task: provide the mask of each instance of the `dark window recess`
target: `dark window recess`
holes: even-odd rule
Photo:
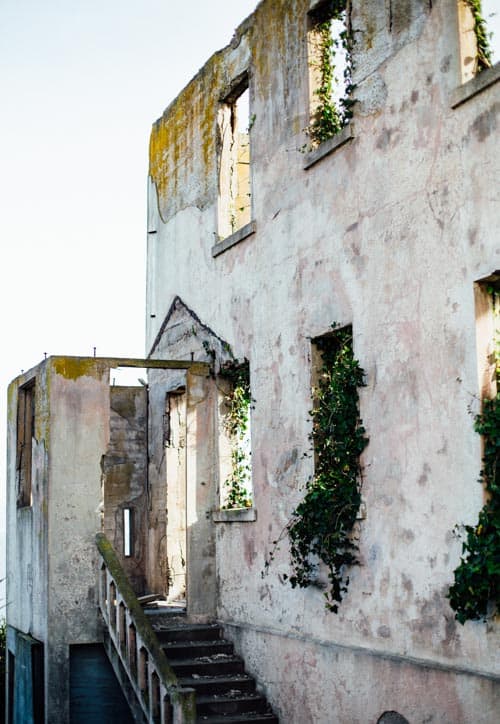
[[[33,720],[34,724],[43,724],[45,719],[44,714],[44,651],[43,644],[39,643],[31,646],[32,668],[32,680],[33,702]]]
[[[15,690],[15,658],[14,654],[10,651],[8,651],[8,720],[8,724],[13,724],[14,720],[14,716],[15,698],[14,694]]]
[[[17,482],[17,503],[19,507],[30,506],[32,501],[32,457],[33,437],[35,433],[35,384],[34,380],[19,389],[17,423],[17,445],[16,460]]]

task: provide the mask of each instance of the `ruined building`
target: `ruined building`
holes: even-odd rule
[[[492,62],[475,2],[464,0],[353,0],[349,3],[264,0],[237,29],[229,46],[214,54],[153,126],[150,147],[146,359],[132,360],[51,357],[13,381],[9,391],[8,526],[8,686],[10,723],[91,721],[85,707],[115,697],[109,721],[127,721],[119,706],[129,707],[137,722],[278,721],[288,724],[394,722],[458,724],[498,722],[499,634],[494,581],[470,617],[476,588],[460,592],[461,524],[481,536],[480,510],[499,503],[478,481],[488,440],[473,428],[483,400],[496,397],[493,308],[498,297],[498,126],[500,66]],[[351,426],[338,423],[333,434],[317,411],[338,361],[344,359],[349,387],[338,388]],[[116,368],[146,368],[136,386],[117,384]],[[91,688],[90,673],[105,672],[108,658],[113,667],[109,687]],[[330,504],[337,507],[320,549],[314,546]],[[348,493],[320,485],[322,476],[351,481]],[[334,533],[339,537],[338,568],[326,566]],[[345,463],[339,441],[353,453]],[[331,440],[340,466],[331,463]]]

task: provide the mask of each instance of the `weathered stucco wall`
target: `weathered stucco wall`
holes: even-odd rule
[[[483,499],[478,483],[481,450],[469,410],[478,389],[473,285],[498,268],[497,194],[499,162],[495,132],[499,107],[498,81],[453,109],[451,97],[460,83],[459,40],[455,1],[392,3],[352,0],[356,90],[351,139],[305,171],[303,152],[308,103],[306,38],[308,1],[264,1],[236,33],[232,44],[212,58],[154,126],[151,144],[147,315],[148,343],[166,358],[177,353],[163,322],[176,294],[231,347],[238,358],[250,358],[252,387],[252,457],[257,522],[217,524],[218,615],[241,629],[241,645],[284,722],[304,722],[302,709],[318,722],[332,721],[341,711],[331,691],[343,681],[342,720],[362,721],[358,691],[377,691],[369,721],[394,708],[416,722],[433,715],[437,721],[469,721],[477,719],[477,703],[482,696],[482,721],[492,721],[500,665],[498,622],[457,624],[445,597],[460,555],[460,544],[453,534],[455,523],[475,521]],[[351,571],[349,591],[337,616],[325,611],[321,589],[293,590],[282,576],[289,571],[286,542],[265,577],[261,576],[267,555],[302,496],[313,463],[302,455],[308,450],[312,338],[327,332],[333,322],[353,325],[355,354],[366,372],[367,387],[361,389],[361,414],[371,442],[364,453],[363,495],[368,515],[360,524],[361,565]],[[217,108],[232,80],[247,69],[250,80],[252,207],[256,233],[214,258],[211,253],[217,234]],[[285,681],[292,661],[299,681],[311,681],[311,700],[276,683]],[[355,651],[336,657],[334,670],[322,643]],[[446,708],[435,702],[446,680]],[[400,707],[394,700],[394,680],[399,681]],[[421,697],[408,694],[413,681]],[[280,655],[285,639],[289,660]],[[277,643],[267,647],[267,631]]]
[[[48,418],[47,369],[42,365],[27,372],[9,386],[8,399],[7,459],[7,600],[9,604],[7,613],[9,625],[24,633],[29,633],[39,639],[46,639],[46,606],[48,571],[47,544],[48,539],[47,516],[48,456],[48,444],[50,437]],[[32,452],[32,484],[31,489],[33,506],[17,507],[17,488],[18,484],[17,463],[18,450],[17,439],[17,423],[19,388],[35,380],[35,419],[34,442]]]
[[[137,546],[139,562],[128,559],[132,575],[145,557],[145,494],[147,419],[147,394],[145,388],[110,388],[110,369],[117,364],[116,360],[68,357],[51,357],[15,380],[9,388],[7,507],[8,574],[7,587],[8,602],[7,618],[13,642],[19,635],[28,634],[43,643],[45,660],[45,708],[47,721],[69,721],[69,645],[100,642],[102,635],[97,610],[97,551],[94,538],[104,524],[104,498],[108,497],[110,510],[107,531],[118,546],[122,535],[121,520],[116,520],[117,503],[113,484],[120,483],[121,504],[140,498],[142,507],[142,519],[137,521],[137,532],[143,542]],[[19,449],[17,442],[18,399],[25,387],[34,383],[35,392],[31,498],[20,508],[17,501],[17,472]],[[121,451],[126,459],[123,464],[131,475],[125,476],[115,455]]]
[[[109,365],[85,358],[50,358],[48,362],[50,378],[50,434],[48,524],[48,556],[49,564],[47,614],[47,713],[49,720],[56,715],[64,722],[68,716],[69,696],[69,643],[87,643],[99,641],[101,636],[97,614],[97,593],[96,589],[97,553],[94,537],[101,527],[102,496],[101,485],[101,457],[107,447],[109,439]]]
[[[104,533],[112,544],[137,595],[146,593],[146,581],[145,574],[147,553],[146,548],[148,507],[147,464],[147,417],[148,397],[146,387],[135,387],[111,386],[110,391],[110,438],[109,447],[102,461],[104,496]],[[131,510],[132,528],[131,537],[132,555],[124,557],[124,523],[123,512],[125,508]]]

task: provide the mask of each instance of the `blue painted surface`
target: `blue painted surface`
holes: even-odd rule
[[[33,647],[41,648],[42,644],[31,637],[8,626],[7,633],[7,647],[12,657],[11,661],[14,665],[14,701],[9,703],[11,710],[10,720],[15,724],[37,724],[43,717],[43,697],[41,700],[39,695],[43,696],[43,671],[34,668]],[[33,686],[37,687],[37,692],[33,691]]]
[[[94,645],[70,646],[70,724],[134,724],[130,710],[102,645]]]

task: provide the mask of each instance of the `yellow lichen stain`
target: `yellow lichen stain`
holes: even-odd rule
[[[245,70],[249,70],[257,97],[263,98],[280,91],[274,86],[281,81],[276,75],[276,58],[287,59],[295,64],[301,37],[300,27],[296,32],[292,19],[299,14],[303,16],[305,30],[309,5],[308,0],[274,0],[260,3],[253,14],[240,25],[231,44],[214,54],[153,125],[149,144],[149,174],[156,189],[159,214],[164,224],[180,210],[195,205],[201,208],[217,198],[216,166],[217,162],[217,118],[221,100],[230,89],[231,82]],[[276,105],[271,122],[274,126],[281,121],[280,108]],[[252,46],[250,68],[244,65],[248,45]]]
[[[8,404],[9,416],[17,414],[17,396],[18,384],[14,381],[9,384],[7,393],[8,397]]]
[[[71,380],[75,380],[83,376],[95,377],[100,376],[100,372],[102,365],[93,358],[79,357],[53,357],[51,360],[54,371],[59,375]]]
[[[149,174],[156,188],[160,215],[164,222],[180,208],[198,201],[192,195],[207,195],[215,162],[215,122],[218,102],[217,81],[219,74],[220,53],[216,53],[166,110],[163,115],[153,126],[150,139],[149,152]],[[193,175],[202,181],[201,185],[192,183]]]

